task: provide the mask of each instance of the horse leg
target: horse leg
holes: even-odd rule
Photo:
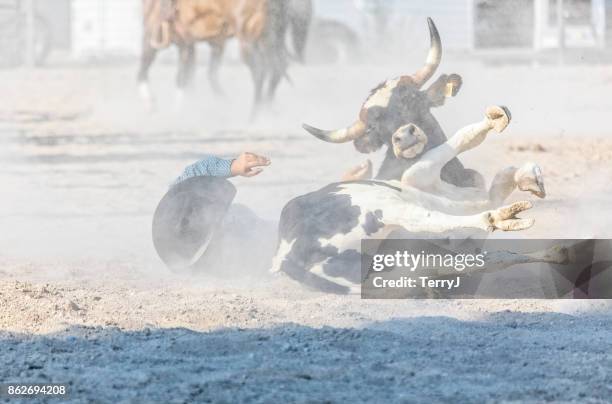
[[[243,45],[242,52],[243,58],[245,62],[250,69],[255,88],[254,95],[254,102],[251,114],[251,119],[253,119],[257,113],[262,102],[262,98],[263,84],[265,79],[264,60],[262,52],[258,49],[256,45],[249,44],[247,45]]]
[[[282,79],[286,77],[288,79],[287,72],[288,58],[286,44],[286,39],[288,32],[288,27],[291,22],[291,2],[278,1],[269,1],[265,31],[258,41],[265,54],[266,67],[269,78],[267,85],[266,101],[272,101],[275,95],[277,87]]]
[[[192,83],[195,69],[195,46],[192,42],[191,44],[183,44],[179,46],[179,68],[176,83],[177,88],[176,99],[176,109],[180,110],[182,107],[184,97],[185,89]]]
[[[270,101],[274,99],[277,88],[279,84],[283,77],[286,77],[287,73],[286,72],[287,63],[284,56],[280,55],[277,55],[271,59],[273,64],[270,79],[268,86],[267,100]]]
[[[149,69],[155,58],[158,51],[150,45],[149,37],[144,36],[138,76],[138,82],[139,94],[145,105],[145,108],[150,112],[155,109],[155,101],[150,89],[150,86],[148,78]]]
[[[265,38],[261,40],[261,45],[264,50],[265,48],[265,59],[267,63],[265,67],[269,74],[269,79],[266,97],[266,101],[271,101],[273,100],[278,86],[283,77],[287,77],[287,57],[286,52],[283,41],[275,36],[279,33],[268,33],[272,38]]]
[[[208,71],[208,79],[212,89],[215,94],[219,95],[223,95],[223,90],[219,82],[218,72],[221,65],[223,53],[224,53],[224,43],[220,42],[210,43],[211,48],[211,52]]]

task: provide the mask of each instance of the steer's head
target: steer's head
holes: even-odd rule
[[[363,153],[369,153],[377,150],[386,144],[388,148],[387,160],[400,157],[394,155],[392,138],[399,128],[409,124],[414,124],[410,128],[421,128],[427,135],[422,146],[428,149],[446,141],[446,137],[432,113],[430,108],[443,105],[446,97],[455,96],[461,87],[462,82],[461,77],[455,74],[449,75],[442,75],[428,87],[424,88],[425,83],[433,76],[441,60],[442,50],[440,37],[436,27],[429,17],[428,22],[431,40],[430,50],[425,65],[415,73],[388,80],[373,89],[361,109],[357,120],[351,125],[342,129],[327,131],[304,125],[307,131],[321,140],[334,143],[343,143],[352,141],[357,150]],[[405,166],[409,158],[417,157],[424,149],[420,149],[413,157],[404,156],[394,164]],[[401,176],[401,169],[395,170]],[[387,161],[382,166],[390,166]]]

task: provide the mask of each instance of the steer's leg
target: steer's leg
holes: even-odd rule
[[[149,36],[146,34],[143,35],[142,50],[140,61],[140,65],[138,73],[138,88],[140,96],[144,103],[146,109],[150,112],[154,110],[155,106],[155,101],[150,89],[150,86],[148,78],[148,73],[158,51],[151,46]]]
[[[372,178],[373,168],[371,160],[367,159],[366,162],[358,166],[352,168],[343,174],[342,181],[351,181],[368,180]]]
[[[435,184],[441,182],[440,177],[440,172],[445,165],[459,154],[474,148],[481,144],[485,139],[489,131],[493,129],[498,132],[502,132],[509,124],[511,117],[509,110],[504,107],[495,106],[487,108],[485,118],[480,122],[465,127],[459,131],[444,143],[430,150],[423,155],[420,160],[405,171],[402,177],[402,183],[422,189],[428,188]]]
[[[529,192],[541,198],[545,198],[546,194],[542,172],[541,168],[537,164],[529,162],[520,167],[514,175],[514,179],[519,189],[520,190]]]
[[[423,206],[427,206],[432,209],[452,214],[464,215],[479,212],[500,206],[516,188],[533,194],[541,198],[545,198],[545,190],[540,167],[533,163],[527,163],[520,168],[510,167],[500,171],[494,179],[488,193],[478,188],[457,187],[442,181],[434,193],[405,190],[404,192],[415,192],[413,199],[421,201]]]
[[[517,187],[522,191],[527,191],[543,199],[546,195],[542,173],[540,167],[534,163],[525,163],[521,168],[511,167],[507,168],[499,172],[495,177],[491,185],[489,192],[489,199],[492,205],[496,206],[502,203]]]
[[[428,210],[414,205],[397,206],[393,209],[385,208],[385,223],[389,225],[396,225],[402,227],[409,232],[420,233],[444,233],[464,229],[477,229],[491,232],[496,230],[509,231],[517,231],[530,228],[534,223],[534,219],[522,219],[517,217],[518,214],[531,208],[532,204],[526,200],[493,210],[486,211],[477,214],[461,216],[448,214],[437,211]]]
[[[273,259],[271,273],[283,273],[292,279],[312,288],[331,293],[342,294],[351,293],[356,285],[360,283],[360,274],[359,270],[360,256],[358,250],[346,251],[342,254],[337,254],[338,249],[320,246],[318,241],[310,234],[304,234],[289,242],[281,236],[278,249]]]
[[[514,265],[536,263],[546,263],[562,265],[569,264],[576,255],[575,246],[555,245],[544,250],[528,252],[514,252],[502,250],[498,251],[487,251],[483,260],[485,265],[480,267],[476,266],[466,268],[459,273],[462,275],[476,272],[485,271],[488,273],[499,271]],[[458,275],[457,270],[451,267],[437,267],[435,275],[439,276]]]

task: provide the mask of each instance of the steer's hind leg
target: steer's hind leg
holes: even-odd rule
[[[522,219],[516,216],[522,212],[531,208],[532,204],[526,200],[496,209],[470,215],[455,215],[429,210],[412,205],[392,209],[386,208],[384,220],[386,224],[399,226],[412,233],[445,233],[465,229],[474,229],[492,232],[496,230],[509,231],[517,231],[530,228],[534,223],[534,219]]]
[[[488,250],[484,258],[485,266],[475,266],[466,268],[460,273],[464,275],[485,270],[488,273],[499,271],[515,265],[537,263],[545,263],[561,265],[565,265],[575,260],[577,245],[564,246],[566,245],[555,245],[543,250],[527,252],[515,252],[502,250],[492,251]],[[435,270],[437,276],[457,275],[457,271],[451,267],[439,267]]]
[[[347,273],[342,269],[359,276],[359,254],[355,251],[347,268],[346,262],[334,262],[333,258],[342,261],[342,255],[336,254],[338,250],[323,247],[319,245],[318,241],[307,239],[311,235],[305,235],[306,238],[298,238],[292,242],[288,242],[282,238],[273,261],[271,271],[273,273],[282,273],[308,287],[329,293],[344,294],[351,293],[353,286],[359,283],[359,279],[350,280],[346,278]]]
[[[520,190],[529,192],[541,198],[545,198],[546,194],[544,185],[544,181],[541,168],[536,163],[526,163],[516,172],[514,178]]]

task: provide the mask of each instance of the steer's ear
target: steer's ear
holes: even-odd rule
[[[456,74],[449,75],[441,75],[426,91],[431,107],[437,107],[443,105],[447,97],[454,97],[459,91],[462,85],[462,77]]]

